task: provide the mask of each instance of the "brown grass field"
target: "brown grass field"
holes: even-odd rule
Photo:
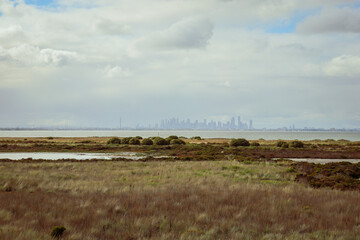
[[[8,240],[17,239],[52,239],[50,233],[54,226],[64,226],[66,229],[61,239],[227,239],[360,239],[360,191],[342,191],[325,188],[316,189],[294,181],[296,174],[291,167],[291,162],[252,158],[245,154],[250,147],[244,150],[226,152],[230,157],[208,161],[190,161],[68,161],[0,161],[0,239]],[[19,144],[25,145],[24,141],[32,141],[29,146],[38,141],[72,145],[85,141],[84,139],[21,139],[0,139],[0,144],[14,145]],[[214,156],[218,158],[222,153],[215,154],[216,148],[197,148],[189,146],[191,149],[186,156],[196,156],[199,151],[204,158]],[[182,155],[186,152],[183,148],[168,149],[144,149]],[[337,146],[327,145],[324,141],[323,145],[336,151],[344,150],[343,155],[349,150],[347,145],[342,143]],[[105,144],[107,139],[100,138],[102,142],[97,139],[92,139],[94,145]],[[357,152],[359,146],[353,146],[350,151]],[[319,146],[317,151],[331,151]],[[265,148],[273,149],[270,142]]]

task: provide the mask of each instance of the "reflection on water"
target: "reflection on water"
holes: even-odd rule
[[[305,162],[321,164],[337,162],[342,162],[359,163],[360,161],[360,159],[324,159],[306,158],[286,158],[286,159],[298,162]]]
[[[135,160],[143,159],[146,155],[140,155],[137,153],[130,152],[112,153],[74,153],[52,152],[23,152],[21,153],[15,152],[13,153],[0,153],[0,159],[4,159],[17,160],[26,159],[30,158],[38,160],[38,159],[47,160],[73,159],[79,160],[98,159],[110,160],[114,158],[125,158]]]

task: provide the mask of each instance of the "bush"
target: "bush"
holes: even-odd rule
[[[289,148],[289,144],[285,142],[281,145],[281,148]]]
[[[144,139],[140,136],[138,136],[134,137],[140,140]]]
[[[119,138],[115,137],[112,138],[107,141],[107,144],[121,144],[121,140]]]
[[[278,141],[276,144],[277,147],[283,147],[281,146],[285,143],[286,145],[286,142],[284,141]]]
[[[172,139],[170,142],[171,145],[185,145],[186,144],[183,140],[179,139]]]
[[[155,137],[153,141],[155,145],[169,145],[169,143],[166,139],[159,137]]]
[[[129,141],[129,144],[134,145],[140,145],[140,140],[138,138],[134,137],[135,138],[131,138]]]
[[[141,144],[144,145],[153,145],[153,141],[149,138],[146,138],[142,140]]]
[[[178,139],[178,136],[172,135],[166,138],[169,142],[174,139]]]
[[[297,141],[293,141],[290,143],[290,147],[295,148],[303,148],[304,147],[304,143],[300,141],[295,140]]]
[[[195,136],[193,137],[192,138],[192,139],[201,140],[203,139],[199,136]]]
[[[251,146],[255,146],[256,147],[261,145],[257,142],[253,142],[249,145]]]
[[[121,144],[129,144],[131,138],[132,139],[131,137],[130,137],[126,137],[122,139],[121,140]]]
[[[55,226],[52,230],[50,234],[52,238],[61,238],[63,234],[66,229],[64,226]]]
[[[238,138],[240,139],[232,139],[230,143],[230,146],[236,147],[237,146],[250,146],[250,144],[247,140],[243,138]]]

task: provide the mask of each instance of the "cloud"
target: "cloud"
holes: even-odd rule
[[[21,42],[25,40],[25,37],[24,32],[21,26],[17,25],[13,25],[5,28],[0,28],[0,45],[5,46],[12,46]]]
[[[102,18],[98,18],[96,22],[95,21],[95,26],[94,26],[96,31],[104,34],[117,35],[121,35],[130,33],[131,29],[128,25],[119,23],[117,23],[108,19]]]
[[[332,59],[327,63],[325,65],[323,69],[324,69],[325,74],[330,75],[328,76],[347,77],[359,77],[360,75],[360,56],[346,55],[342,55]]]
[[[0,48],[0,56],[5,57],[19,63],[27,65],[50,65],[61,66],[66,64],[72,61],[77,61],[81,59],[76,52],[66,51],[62,50],[58,50],[47,48],[41,49],[38,47],[27,44],[24,44],[19,46],[7,49]]]
[[[171,49],[188,49],[205,48],[213,34],[213,30],[214,26],[208,19],[192,18],[182,20],[172,25],[168,28],[164,30],[153,33],[143,39],[141,39],[138,45],[147,47],[149,48],[162,49],[166,50]]]
[[[342,34],[357,31],[357,9],[344,8],[334,9],[339,5],[351,4],[359,0],[233,0],[229,1],[211,0],[194,1],[184,0],[129,0],[59,0],[50,6],[27,5],[24,1],[18,1],[0,0],[0,61],[0,100],[1,117],[8,116],[7,125],[29,121],[74,119],[73,124],[82,123],[88,126],[113,126],[114,111],[126,117],[130,126],[140,119],[145,122],[173,116],[196,119],[212,116],[241,114],[245,118],[253,118],[258,127],[278,127],[290,121],[298,126],[311,121],[317,113],[323,114],[323,120],[335,117],[354,120],[354,112],[360,113],[360,106],[355,104],[360,101],[359,89],[360,82],[354,80],[358,75],[359,40],[357,34]],[[297,32],[282,34],[265,31],[272,23],[286,21],[299,25]],[[350,85],[338,80],[350,76]],[[322,32],[324,34],[298,34],[312,32]],[[280,119],[272,124],[270,119]],[[330,27],[325,17],[330,18]],[[308,17],[316,12],[320,15]],[[10,101],[15,107],[8,107]],[[5,124],[0,118],[0,126]],[[342,126],[341,118],[337,123]],[[339,34],[330,34],[336,30]],[[56,115],[59,111],[65,115]]]
[[[130,71],[126,70],[119,66],[106,66],[105,68],[101,70],[101,71],[106,78],[112,78],[127,77],[131,76],[131,75]]]
[[[311,16],[306,19],[297,26],[297,31],[301,33],[326,33],[330,32],[347,33],[360,33],[360,12],[358,8],[353,9],[349,8],[325,8],[320,14],[315,16]]]

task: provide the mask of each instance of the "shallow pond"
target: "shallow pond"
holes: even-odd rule
[[[71,159],[82,160],[97,159],[110,160],[114,158],[125,158],[134,160],[138,160],[143,158],[147,156],[137,153],[132,152],[110,153],[74,153],[54,152],[13,152],[9,153],[0,153],[0,159],[5,159],[16,160],[27,159],[31,158],[35,160],[52,160]]]
[[[304,162],[315,163],[322,164],[336,162],[342,162],[359,163],[360,161],[360,159],[325,159],[307,158],[286,158],[286,159],[298,162]]]

